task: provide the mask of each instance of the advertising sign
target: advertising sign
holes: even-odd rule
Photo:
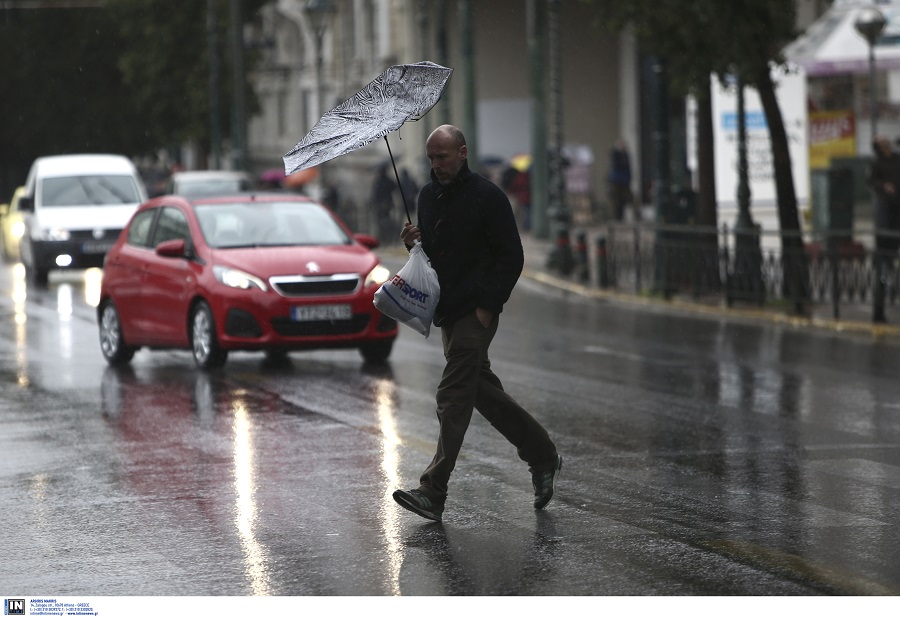
[[[811,169],[828,169],[832,158],[839,157],[854,157],[857,151],[856,146],[856,131],[855,116],[852,110],[840,110],[836,111],[809,111],[809,164]]]
[[[806,80],[802,71],[787,74],[776,70],[772,73],[776,84],[776,95],[788,137],[794,185],[799,207],[806,206],[809,196]],[[713,104],[716,190],[720,209],[736,208],[738,176],[737,88],[732,84],[724,86],[716,79],[713,91]],[[748,167],[751,196],[751,210],[775,206],[776,199],[773,158],[767,122],[756,88],[746,87],[744,91]]]

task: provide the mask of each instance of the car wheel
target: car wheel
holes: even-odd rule
[[[127,345],[123,337],[119,315],[112,301],[107,301],[102,309],[99,322],[99,337],[102,354],[110,365],[120,365],[127,364],[134,356],[135,348]]]
[[[49,277],[49,270],[44,268],[40,268],[36,266],[25,267],[28,280],[36,286],[41,287],[45,287],[48,285]]]
[[[383,363],[387,360],[391,353],[394,342],[393,338],[387,340],[383,340],[365,343],[362,344],[359,349],[360,353],[366,362],[373,363]]]
[[[193,357],[197,366],[202,369],[212,369],[221,367],[225,364],[227,357],[227,351],[220,349],[216,335],[215,324],[211,309],[206,302],[201,301],[194,308],[191,318],[191,330],[190,334]]]
[[[2,243],[2,255],[4,263],[13,263],[15,260],[11,250],[9,248],[8,244],[5,239],[0,234],[0,243]]]

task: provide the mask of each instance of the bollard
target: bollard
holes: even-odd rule
[[[582,283],[588,283],[590,276],[588,264],[587,245],[586,231],[580,230],[576,233],[575,252],[575,264],[579,274],[579,278]]]
[[[554,238],[554,242],[548,255],[547,260],[547,269],[559,271],[562,275],[567,276],[572,273],[575,266],[574,259],[570,242],[568,225],[558,224],[553,227],[552,233]]]
[[[598,275],[598,283],[601,288],[609,288],[609,278],[607,252],[606,238],[602,236],[599,236],[596,241],[596,260]]]
[[[558,269],[562,275],[567,276],[571,274],[575,265],[571,247],[568,226],[564,225],[560,225],[556,231],[556,264]]]

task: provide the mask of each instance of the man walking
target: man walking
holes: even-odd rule
[[[498,327],[499,316],[525,265],[522,246],[509,200],[500,188],[468,168],[466,140],[457,126],[443,125],[434,130],[426,141],[426,153],[431,163],[431,183],[420,191],[418,201],[418,226],[405,224],[400,238],[408,248],[418,239],[440,279],[441,295],[433,323],[441,329],[446,364],[436,396],[440,432],[435,456],[422,475],[417,489],[395,491],[393,497],[402,507],[431,520],[441,522],[450,479],[474,408],[516,448],[519,457],[529,465],[534,489],[534,507],[540,510],[550,502],[563,461],[545,429],[504,390],[498,377],[492,372],[487,352]]]

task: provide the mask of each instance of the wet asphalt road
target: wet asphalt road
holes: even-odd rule
[[[129,370],[107,369],[99,350],[94,312],[97,276],[51,277],[48,290],[26,289],[19,271],[5,265],[0,272],[0,525],[6,558],[0,561],[0,593],[28,595],[281,595],[892,595],[900,593],[900,347],[843,334],[675,315],[567,295],[523,279],[504,311],[491,362],[507,389],[547,427],[565,459],[556,497],[544,512],[533,511],[529,474],[511,446],[476,414],[454,476],[442,526],[397,508],[389,496],[396,487],[412,487],[433,453],[436,427],[432,401],[443,362],[437,330],[429,340],[404,328],[388,367],[365,366],[355,351],[296,353],[282,366],[268,366],[259,354],[232,354],[224,369],[207,375],[195,369],[188,352],[138,352]]]

